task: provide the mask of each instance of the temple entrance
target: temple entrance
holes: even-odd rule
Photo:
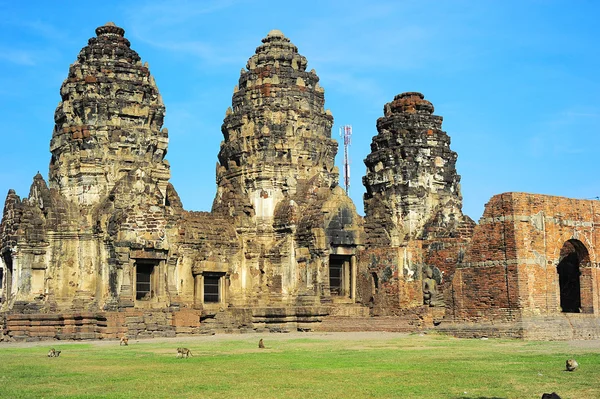
[[[339,296],[350,297],[351,289],[351,256],[343,255],[331,255],[329,261],[329,275],[330,295],[335,296]]]
[[[569,313],[577,313],[581,312],[582,305],[581,294],[581,286],[580,277],[582,274],[580,268],[582,264],[589,261],[589,255],[587,249],[579,240],[571,239],[564,244],[560,252],[560,260],[557,268],[557,272],[559,276],[560,298],[560,305],[562,312]]]
[[[155,297],[155,269],[159,262],[148,260],[138,260],[136,263],[136,270],[135,274],[136,278],[135,287],[136,287],[135,298],[139,301],[147,301]]]
[[[9,251],[2,255],[2,259],[4,263],[4,268],[2,277],[0,277],[0,290],[2,302],[7,301],[10,297],[12,290],[12,284],[13,268],[12,257]]]

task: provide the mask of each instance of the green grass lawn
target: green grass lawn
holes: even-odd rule
[[[119,346],[118,341],[85,343],[55,342],[28,345],[0,344],[0,398],[310,398],[540,398],[542,393],[555,391],[563,398],[600,398],[600,345],[599,341],[579,342],[532,342],[512,340],[466,340],[437,335],[363,334],[305,334],[242,335],[136,341],[130,340],[130,346]],[[578,359],[580,369],[571,373],[564,371],[566,359],[571,357]],[[190,348],[194,356],[187,359],[175,358],[178,345]],[[51,346],[63,352],[59,358],[48,358],[46,354]],[[267,349],[257,349],[258,338],[264,338]]]

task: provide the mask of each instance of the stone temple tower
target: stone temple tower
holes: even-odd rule
[[[397,95],[392,102],[385,105],[384,116],[378,119],[377,126],[378,134],[372,139],[371,152],[365,160],[368,174],[362,179],[367,191],[364,196],[365,214],[365,228],[369,242],[373,244],[398,246],[407,240],[433,238],[437,235],[451,236],[462,220],[462,199],[460,191],[460,177],[457,173],[455,166],[457,154],[450,149],[450,138],[442,129],[442,117],[434,115],[434,107],[421,93],[410,92]]]
[[[234,218],[241,239],[244,256],[239,271],[232,271],[231,290],[240,292],[247,302],[255,297],[259,303],[292,302],[313,303],[329,299],[333,295],[349,301],[354,299],[352,279],[356,278],[355,251],[361,240],[362,226],[353,204],[338,184],[339,173],[334,163],[338,143],[331,138],[332,114],[324,109],[324,92],[314,71],[306,72],[307,59],[299,54],[296,46],[278,30],[271,30],[242,70],[232,98],[232,107],[228,109],[222,126],[223,140],[218,158],[217,171],[217,194],[213,204],[213,213]],[[236,276],[247,276],[241,282]]]
[[[167,223],[175,211],[169,204],[179,204],[175,191],[168,181],[170,176],[169,165],[165,158],[168,141],[166,129],[162,129],[165,108],[153,78],[124,35],[124,29],[109,23],[96,29],[96,34],[80,52],[61,88],[61,100],[55,112],[55,124],[50,145],[49,186],[39,172],[35,177],[28,198],[20,199],[13,190],[7,197],[0,232],[0,257],[11,279],[5,283],[6,302],[3,306],[17,310],[21,305],[33,309],[86,309],[93,310],[132,306],[136,298],[136,284],[144,279],[157,282],[148,295],[157,302],[168,298],[166,278],[166,257],[171,241],[167,236]]]
[[[170,175],[168,162],[164,160],[168,141],[166,129],[161,130],[165,109],[154,79],[150,74],[147,63],[143,66],[139,55],[130,48],[130,42],[124,36],[124,29],[109,23],[96,29],[96,34],[80,52],[76,60],[70,67],[68,75],[60,90],[62,99],[55,112],[55,126],[50,147],[52,155],[50,163],[50,187],[55,188],[70,201],[83,205],[94,205],[112,189],[118,180],[133,170],[139,168],[156,182],[164,197]]]
[[[233,96],[232,106],[227,112],[222,128],[224,137],[219,154],[219,164],[217,172],[218,195],[215,201],[215,208],[236,206],[228,199],[231,195],[243,197],[243,203],[249,202],[258,218],[272,219],[276,204],[284,198],[295,195],[299,185],[311,179],[318,179],[317,186],[330,187],[337,183],[338,171],[334,164],[338,144],[330,137],[333,118],[330,112],[324,109],[324,91],[319,85],[319,79],[314,71],[306,72],[307,59],[299,54],[296,46],[278,30],[272,30],[247,63],[247,70],[243,69]]]

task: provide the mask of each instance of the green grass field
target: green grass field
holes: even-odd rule
[[[119,346],[118,341],[84,343],[58,342],[27,344],[0,344],[0,398],[371,398],[540,398],[543,392],[555,391],[563,398],[600,398],[600,343],[596,341],[570,342],[531,342],[512,340],[466,340],[437,335],[366,334],[262,334],[134,341],[128,346]],[[578,359],[580,369],[571,373],[564,371],[566,359],[571,357]],[[188,347],[194,356],[187,359],[175,358],[178,345]],[[47,358],[47,352],[51,346],[63,352],[59,358]],[[258,338],[264,338],[266,349],[257,348]]]

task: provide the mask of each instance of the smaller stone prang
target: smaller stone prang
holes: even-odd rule
[[[456,228],[462,219],[462,200],[460,192],[460,177],[457,173],[455,166],[457,154],[450,149],[450,138],[442,129],[442,117],[433,115],[434,107],[421,93],[407,92],[396,96],[392,102],[385,105],[384,116],[378,119],[377,126],[378,134],[373,139],[370,153],[365,160],[368,174],[362,179],[367,191],[364,196],[365,214],[365,227],[370,244],[399,246],[405,240],[429,238],[433,235],[443,235]]]

